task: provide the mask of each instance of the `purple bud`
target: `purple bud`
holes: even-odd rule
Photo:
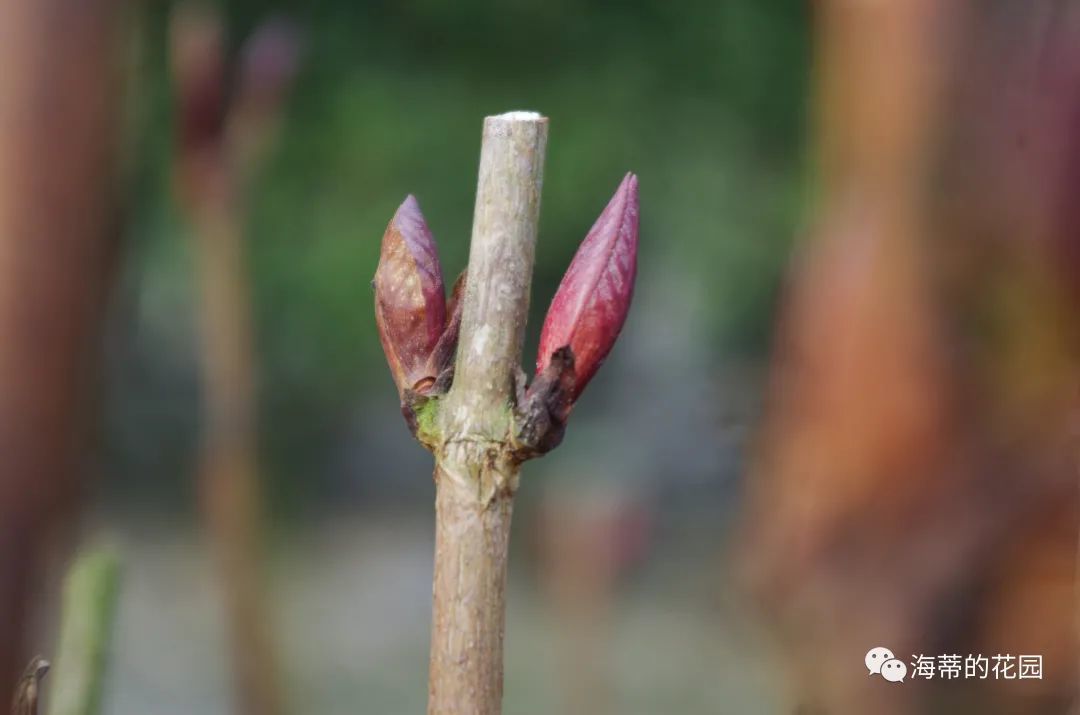
[[[292,83],[299,66],[302,44],[301,33],[291,21],[283,17],[275,17],[262,23],[243,45],[239,66],[236,104],[242,112],[255,116],[270,117],[275,115]]]
[[[439,369],[431,359],[446,327],[446,303],[443,280],[435,243],[415,198],[410,195],[398,209],[384,234],[379,265],[374,278],[376,317],[380,339],[400,395],[407,389],[423,393],[427,391],[439,375]]]

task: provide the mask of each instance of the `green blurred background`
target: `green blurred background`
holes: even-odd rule
[[[683,326],[687,345],[670,345],[670,351],[700,351],[702,365],[758,360],[765,355],[771,315],[800,202],[808,63],[807,7],[799,2],[470,2],[229,3],[223,6],[236,44],[269,13],[288,13],[306,33],[302,65],[276,147],[253,191],[248,236],[257,330],[264,464],[275,510],[287,511],[335,497],[333,458],[354,438],[356,419],[394,421],[393,390],[375,332],[370,284],[385,224],[407,192],[417,196],[435,235],[448,281],[464,267],[468,247],[482,117],[510,109],[535,109],[551,117],[551,126],[526,362],[533,355],[543,314],[574,250],[628,169],[641,176],[642,225],[638,296],[626,331],[641,343],[662,342],[663,330]],[[134,192],[114,336],[106,462],[113,498],[172,508],[176,494],[189,491],[197,407],[191,240],[170,196],[173,106],[167,68],[167,6],[154,4],[143,11],[144,40],[136,52]],[[630,348],[621,345],[578,413],[597,416],[618,384],[608,373],[646,369],[647,364],[626,364]],[[677,376],[705,391],[715,374]],[[658,392],[644,395],[647,401],[668,401]]]
[[[810,27],[806,2],[744,0],[709,2],[568,2],[564,0],[339,2],[235,2],[223,4],[233,50],[260,20],[282,12],[305,33],[302,63],[274,147],[252,190],[247,235],[257,346],[260,469],[269,515],[273,600],[293,712],[420,712],[424,703],[433,514],[429,456],[408,437],[377,338],[370,287],[384,227],[405,194],[416,194],[438,242],[448,281],[465,266],[483,117],[512,109],[538,110],[551,120],[525,365],[533,359],[543,314],[574,251],[628,169],[641,177],[641,218],[638,290],[623,336],[578,408],[561,449],[525,469],[516,517],[507,640],[507,712],[575,712],[567,654],[582,647],[547,586],[554,578],[543,546],[550,533],[572,529],[544,518],[572,495],[590,524],[590,504],[616,513],[619,585],[588,637],[605,710],[622,713],[772,712],[778,706],[758,641],[729,590],[723,548],[749,428],[758,412],[774,306],[803,200]],[[124,257],[108,325],[98,508],[129,562],[107,712],[214,713],[227,711],[228,673],[213,579],[199,534],[196,492],[200,389],[193,240],[171,194],[174,109],[168,69],[168,3],[139,8],[140,39],[132,49],[130,189]]]

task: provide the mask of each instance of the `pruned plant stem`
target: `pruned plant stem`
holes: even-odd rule
[[[64,589],[60,636],[55,674],[51,677],[52,692],[48,715],[96,715],[99,711],[119,590],[120,568],[117,558],[108,551],[94,551],[80,557],[69,572]]]
[[[548,121],[536,113],[517,112],[485,118],[475,213],[454,383],[437,410],[435,434],[436,538],[428,715],[491,715],[501,712],[506,569],[513,496],[516,489],[519,465],[512,453],[511,437],[514,382],[520,363],[533,268]]]

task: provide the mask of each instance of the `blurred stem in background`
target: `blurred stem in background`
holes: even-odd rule
[[[245,45],[234,92],[230,93],[221,19],[209,6],[191,3],[178,6],[171,25],[173,75],[178,96],[176,187],[180,202],[190,221],[196,238],[203,378],[203,406],[200,481],[202,505],[218,565],[228,627],[239,711],[251,715],[276,715],[283,707],[278,665],[262,573],[262,503],[257,460],[254,336],[244,232],[247,216],[246,190],[269,139],[295,66],[297,42],[291,27],[279,21],[264,24]]]
[[[46,541],[75,514],[80,478],[84,406],[115,245],[114,158],[121,73],[117,50],[122,29],[121,0],[6,0],[0,4],[0,702],[10,702],[11,690],[27,657],[28,631],[33,611],[27,599],[40,575]]]
[[[50,678],[48,715],[97,715],[100,710],[121,578],[119,560],[108,550],[95,550],[79,555],[67,575],[63,595],[59,643],[56,652],[56,666]]]
[[[541,584],[555,616],[563,701],[559,713],[606,715],[618,712],[617,690],[613,681],[615,644],[613,623],[618,603],[620,581],[629,568],[641,560],[649,539],[651,519],[647,504],[628,492],[628,486],[593,488],[590,493],[582,485],[589,475],[583,474],[573,489],[554,487],[548,489],[536,515],[535,533]]]
[[[211,212],[196,219],[203,342],[204,391],[203,434],[200,481],[202,504],[217,558],[228,626],[231,631],[232,655],[242,713],[280,713],[279,675],[264,594],[266,589],[261,572],[264,561],[261,545],[261,493],[258,480],[254,418],[250,315],[241,228],[230,213]]]

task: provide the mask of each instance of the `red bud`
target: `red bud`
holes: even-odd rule
[[[177,5],[170,20],[170,59],[175,96],[175,144],[177,160],[174,177],[178,198],[190,208],[222,196],[227,192],[220,151],[226,106],[226,67],[222,19],[214,8],[192,2],[184,2]]]
[[[440,367],[433,364],[431,359],[446,326],[446,303],[443,280],[434,240],[415,198],[410,194],[398,209],[384,234],[379,265],[374,279],[376,315],[380,338],[396,385],[402,395],[407,388],[424,393],[436,380]]]
[[[572,352],[575,375],[572,399],[577,398],[609,353],[624,324],[632,298],[637,260],[639,213],[637,176],[628,174],[580,246],[553,299],[542,330],[537,361],[537,374],[542,374],[559,348],[569,346]]]

